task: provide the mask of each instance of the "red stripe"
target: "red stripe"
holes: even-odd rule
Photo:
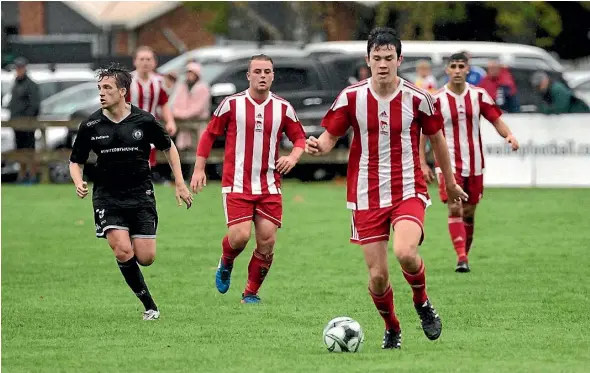
[[[459,137],[459,129],[458,116],[455,98],[449,94],[447,94],[451,116],[453,132],[454,144],[454,150],[455,166],[456,174],[460,174],[462,170],[462,164],[461,151]]]
[[[264,106],[264,121],[263,144],[261,158],[261,170],[260,175],[261,185],[261,189],[263,193],[268,193],[268,189],[267,172],[270,166],[269,162],[270,144],[272,131],[273,117],[275,113],[273,113],[273,101],[271,100]],[[282,107],[286,107],[285,105],[281,105]]]
[[[481,124],[480,126],[481,120],[481,107],[483,100],[483,94],[482,92],[478,92],[478,97],[480,105],[480,112],[478,116],[478,127],[479,125],[478,138],[479,146],[481,158],[481,163],[482,171],[485,167],[484,159],[485,161],[483,150],[481,136]]]
[[[399,166],[401,163],[401,156],[402,152],[401,141],[402,117],[402,95],[397,95],[390,103],[390,155],[391,191],[392,201],[400,200],[403,193],[403,180],[401,170]],[[398,156],[400,157],[398,162]]]
[[[245,150],[244,161],[243,192],[250,194],[252,193],[252,174],[251,176],[253,161],[254,131],[255,119],[255,107],[249,100],[245,100],[246,113],[245,114]]]
[[[473,125],[474,127],[473,118],[473,111],[471,99],[469,90],[465,96],[465,103],[466,125],[466,131],[468,139],[468,146],[470,158],[470,175],[474,175],[475,167],[475,154],[473,138]]]
[[[143,106],[144,95],[143,88],[139,81],[136,81],[138,89],[138,101],[137,105],[140,109],[145,110],[145,109]]]
[[[347,170],[347,177],[351,185],[347,185],[347,201],[358,203],[357,196],[357,192],[359,172],[361,149],[361,138],[357,116],[355,114],[350,116],[351,126],[353,130],[353,137],[349,154],[349,160]],[[347,109],[348,107],[348,113],[356,113],[356,101],[357,91],[354,91],[346,93],[348,102]]]
[[[419,107],[421,103],[421,99],[418,97],[413,97],[413,110],[414,114],[410,128],[410,137],[413,163],[414,167],[413,174],[414,172],[414,189],[416,193],[422,193],[426,194],[427,190],[427,186],[420,168],[419,146],[421,129],[416,120],[419,116]]]
[[[367,121],[368,143],[368,200],[370,209],[376,208],[380,208],[379,183],[378,166],[379,168],[379,147],[380,125],[378,114],[378,103],[372,94],[367,94]]]
[[[223,169],[222,186],[228,186],[233,187],[234,183],[234,178],[236,155],[236,143],[237,129],[235,120],[229,120],[226,133],[224,159]],[[230,109],[230,113],[234,113],[236,110],[236,100],[229,101]],[[229,113],[225,113],[224,115],[228,115]]]
[[[154,88],[155,82],[152,80],[150,80],[149,90],[150,92],[150,99],[151,101],[149,111],[151,113],[155,116],[156,113],[155,108],[156,103],[155,96],[155,86]]]

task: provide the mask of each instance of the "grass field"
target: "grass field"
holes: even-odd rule
[[[95,239],[90,199],[79,201],[72,186],[2,186],[2,372],[126,372],[225,372],[495,372],[588,372],[590,360],[590,254],[588,245],[590,190],[528,190],[488,189],[478,212],[470,274],[454,274],[455,256],[448,237],[445,208],[435,197],[426,217],[427,237],[421,251],[426,263],[429,294],[444,322],[443,336],[433,343],[424,337],[411,303],[411,291],[391,255],[392,283],[404,334],[402,351],[380,351],[383,324],[367,292],[367,274],[360,249],[348,243],[350,214],[345,208],[344,186],[288,182],[284,188],[284,228],[279,231],[276,259],[260,294],[264,303],[255,307],[239,304],[250,253],[238,257],[230,291],[223,296],[214,289],[214,274],[225,229],[219,184],[210,184],[191,210],[176,207],[172,187],[157,186],[159,214],[158,256],[154,266],[142,270],[163,316],[157,322],[141,321],[142,306],[124,282],[105,240]],[[322,344],[321,331],[328,320],[344,314],[359,320],[367,335],[360,354],[329,354]]]

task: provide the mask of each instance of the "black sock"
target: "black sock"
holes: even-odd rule
[[[152,298],[145,282],[141,271],[134,255],[134,257],[127,261],[122,263],[117,260],[118,265],[125,280],[131,289],[143,304],[146,310],[152,309],[157,311],[157,307]]]

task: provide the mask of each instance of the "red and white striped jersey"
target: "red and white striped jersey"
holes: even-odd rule
[[[332,136],[343,136],[351,126],[353,131],[353,139],[350,151],[347,176],[347,208],[357,210],[363,210],[389,207],[401,201],[414,197],[421,198],[426,204],[430,203],[426,184],[420,169],[419,152],[420,131],[428,135],[434,134],[442,128],[442,118],[435,108],[432,96],[427,92],[400,78],[399,86],[389,98],[380,98],[372,89],[370,79],[362,81],[343,90],[338,97],[322,121],[322,125]]]
[[[305,141],[305,132],[293,108],[289,102],[271,93],[265,101],[260,103],[255,101],[246,91],[228,97],[219,105],[207,127],[208,131],[218,136],[225,135],[225,150],[222,181],[222,193],[240,193],[256,195],[263,194],[281,194],[280,185],[280,175],[276,168],[276,162],[279,157],[279,147],[283,131],[294,145],[298,141]]]
[[[155,74],[151,74],[148,81],[144,82],[138,78],[136,70],[131,73],[133,78],[130,90],[127,94],[126,101],[145,111],[149,112],[157,118],[158,118],[158,108],[166,104],[169,98],[164,86],[163,76]]]
[[[480,130],[480,115],[492,123],[502,115],[502,111],[495,103],[485,89],[473,86],[467,83],[466,88],[462,94],[458,95],[452,92],[446,85],[434,95],[444,120],[444,125],[443,129],[449,150],[451,162],[454,173],[459,174],[465,177],[482,174],[484,170],[484,158]]]

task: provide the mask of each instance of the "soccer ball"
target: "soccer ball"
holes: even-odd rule
[[[364,333],[359,323],[350,317],[338,317],[331,320],[326,326],[323,331],[323,340],[325,345],[329,352],[360,352],[364,339]]]

